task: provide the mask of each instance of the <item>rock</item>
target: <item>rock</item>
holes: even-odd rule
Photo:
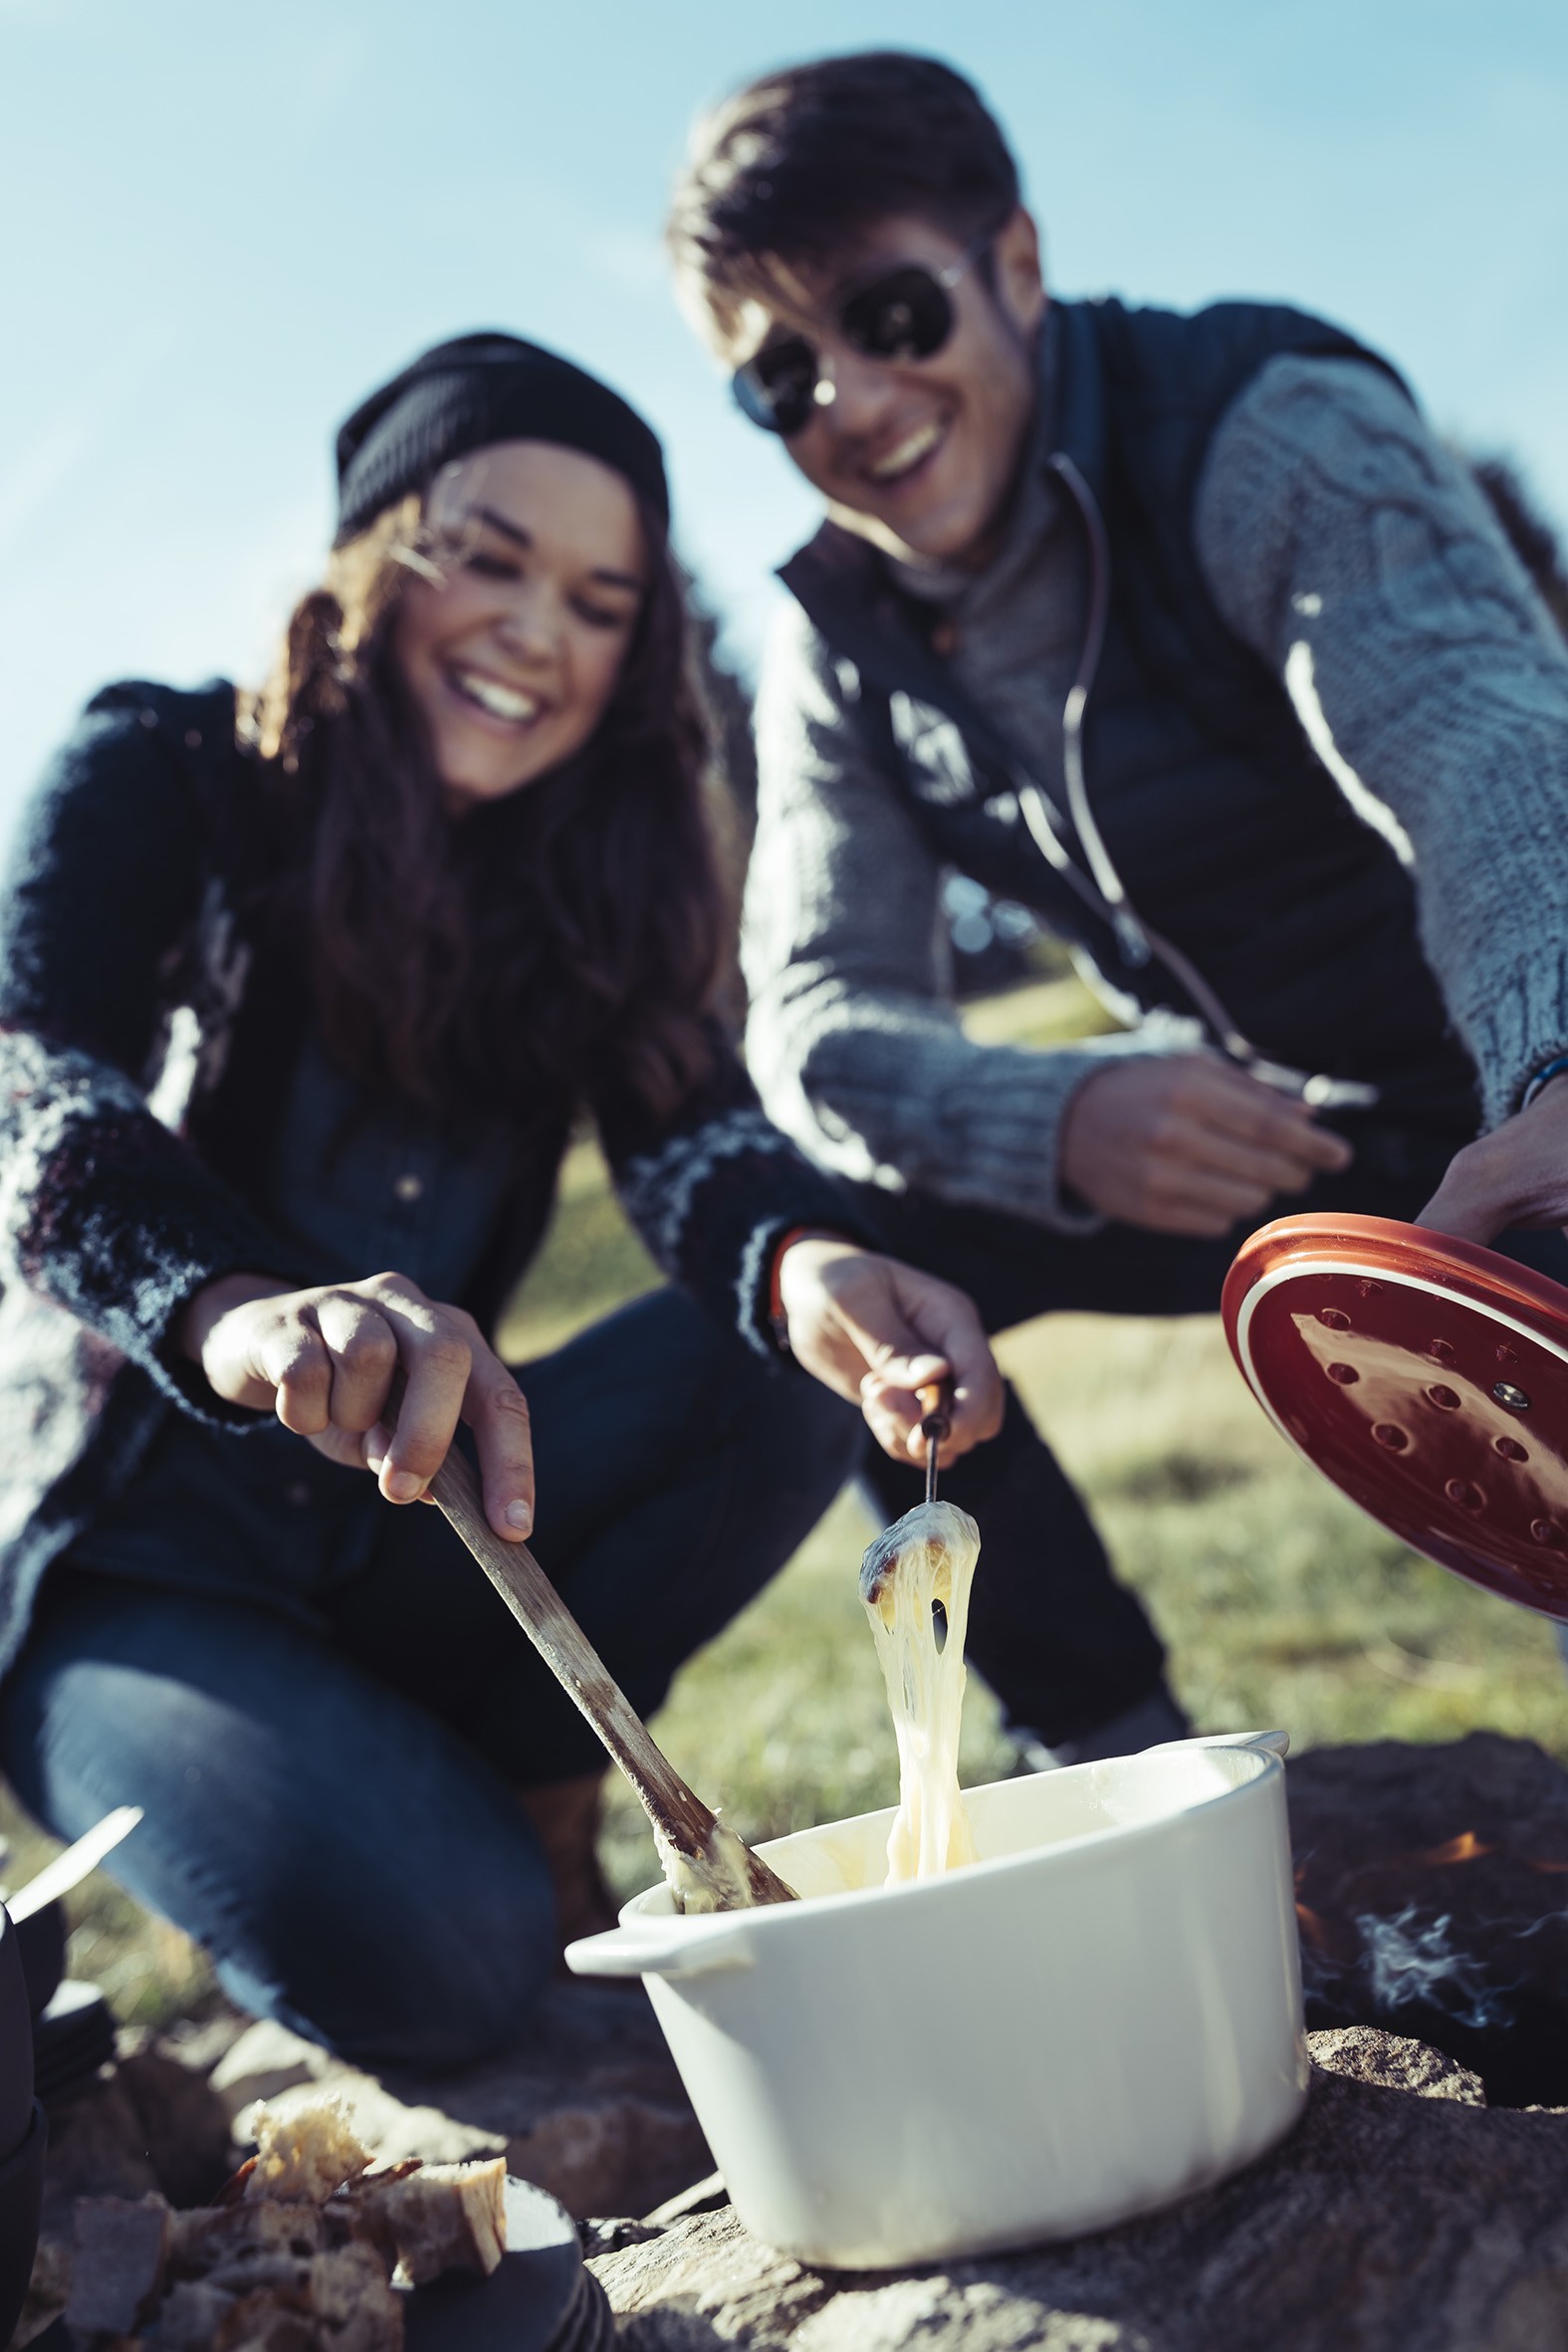
[[[1418,2042],[1361,2025],[1318,2031],[1311,2036],[1312,2062],[1323,2071],[1425,2097],[1477,2106],[1487,2103],[1480,2078],[1445,2055]]]
[[[197,2205],[211,2200],[235,2166],[236,2159],[227,2106],[205,2078],[150,2037],[139,2047],[123,2047],[114,2079],[134,2118],[143,2153],[161,2193],[175,2206]]]
[[[696,2214],[715,2211],[729,2203],[729,2194],[721,2174],[715,2172],[696,2182],[649,2213],[645,2218],[648,2225],[657,2230]]]
[[[651,2239],[591,2258],[617,2315],[622,2352],[706,2352],[730,2344],[760,2352],[1568,2352],[1568,2115],[1486,2109],[1462,2069],[1395,2037],[1362,2027],[1313,2037],[1313,2086],[1303,2123],[1279,2149],[1232,2181],[1157,2216],[1095,2236],[909,2274],[816,2273],[751,2239],[731,2210],[690,2216]]]
[[[1531,1743],[1478,1732],[1457,1743],[1421,1749],[1395,1742],[1313,1751],[1289,1762],[1286,1778],[1296,1869],[1308,2024],[1322,2026],[1362,2022],[1421,2039],[1482,2076],[1491,2105],[1568,2104],[1568,1773]]]
[[[430,2163],[504,2154],[510,2171],[549,2190],[574,2218],[644,2212],[711,2172],[712,2159],[650,2008],[642,1997],[586,1984],[553,1985],[528,2035],[512,2051],[458,2076],[370,2076],[272,2026],[256,2026],[231,2048],[212,2079],[245,2128],[244,2095],[265,2095],[278,2110],[329,2089],[351,2107],[355,2130],[380,2163],[415,2155]],[[258,2081],[277,2086],[258,2094]]]
[[[157,2191],[175,2205],[203,2203],[217,2192],[236,2162],[227,2109],[199,2069],[185,2062],[192,2035],[156,2036],[133,2030],[118,2035],[118,2060],[65,2100],[51,2104],[39,2250],[28,2305],[16,2340],[23,2345],[63,2307],[70,2289],[74,2214],[78,2198],[136,2200]]]
[[[320,2080],[335,2064],[329,2052],[274,2021],[263,2019],[249,2023],[220,2057],[209,2077],[211,2088],[221,2097],[230,2116],[237,2119],[258,2100],[271,2100],[284,2090]]]

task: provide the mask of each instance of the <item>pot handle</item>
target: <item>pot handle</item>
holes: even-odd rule
[[[568,1944],[562,1957],[573,1975],[618,1978],[652,1976],[675,1982],[722,1971],[745,1970],[755,1967],[755,1948],[750,1934],[741,1926],[680,1937],[659,1933],[659,1924],[650,1922],[645,1932],[617,1928]]]

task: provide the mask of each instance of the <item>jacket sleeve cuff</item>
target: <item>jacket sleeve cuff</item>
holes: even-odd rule
[[[1531,1078],[1549,1062],[1568,1052],[1568,950],[1559,948],[1539,953],[1506,977],[1499,976],[1483,1002],[1458,1020],[1481,1075],[1485,1126],[1494,1127],[1519,1109]]]
[[[1153,1019],[1132,1031],[1100,1036],[1043,1051],[963,1042],[927,1062],[925,1086],[912,1084],[910,1072],[888,1058],[886,1078],[879,1086],[874,1063],[857,1040],[838,1070],[832,1040],[819,1040],[810,1076],[813,1101],[829,1110],[837,1127],[855,1138],[856,1164],[842,1170],[863,1182],[891,1182],[953,1204],[994,1210],[1071,1236],[1096,1232],[1105,1221],[1062,1184],[1059,1160],[1067,1112],[1080,1087],[1114,1060],[1196,1050],[1191,1024]]]
[[[145,1372],[165,1397],[196,1418],[240,1429],[268,1418],[215,1398],[201,1373],[177,1348],[177,1324],[187,1302],[204,1285],[227,1274],[245,1271],[295,1285],[313,1279],[261,1221],[149,1112],[129,1081],[88,1056],[46,1049],[37,1040],[23,1053],[12,1038],[7,1072],[12,1088],[6,1123],[10,1147],[0,1184],[0,1259],[5,1275],[73,1314]]]
[[[669,1138],[659,1150],[628,1162],[618,1177],[623,1206],[658,1265],[692,1291],[716,1318],[732,1326],[756,1352],[777,1361],[780,1353],[771,1315],[773,1260],[780,1242],[791,1228],[827,1229],[864,1248],[879,1250],[884,1245],[858,1205],[830,1178],[812,1167],[789,1141],[754,1106],[734,1108]]]

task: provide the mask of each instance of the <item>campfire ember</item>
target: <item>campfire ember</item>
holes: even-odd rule
[[[1529,1745],[1479,1733],[1451,1747],[1415,1749],[1394,1744],[1316,1752],[1292,1761],[1288,1773],[1307,2022],[1312,2027],[1367,2023],[1424,2040],[1480,2074],[1492,2105],[1568,2105],[1568,1905],[1541,1881],[1568,1872],[1568,1774]]]
[[[1480,1842],[1471,1831],[1466,1830],[1445,1844],[1415,1858],[1417,1862],[1429,1867],[1454,1865],[1480,1858],[1492,1852],[1493,1848]]]

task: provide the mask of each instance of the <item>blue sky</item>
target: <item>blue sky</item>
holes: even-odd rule
[[[888,44],[931,48],[975,75],[1008,122],[1045,229],[1053,284],[1181,305],[1241,292],[1286,297],[1344,320],[1403,364],[1442,426],[1518,458],[1558,522],[1568,521],[1568,20],[1560,0],[969,0],[717,5],[715,0],[0,0],[0,279],[7,356],[0,381],[0,830],[85,695],[111,676],[255,675],[293,595],[310,583],[330,526],[330,432],[363,391],[431,339],[479,325],[507,325],[572,352],[638,400],[668,440],[682,545],[748,653],[767,624],[769,570],[807,528],[811,508],[779,452],[743,424],[670,306],[657,243],[661,204],[695,106],[770,64],[821,50]]]

